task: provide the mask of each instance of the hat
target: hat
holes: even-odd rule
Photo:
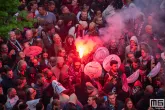
[[[138,79],[134,84],[134,86],[138,86],[142,88],[142,85],[140,81]]]
[[[87,91],[88,90],[94,90],[95,87],[89,82],[86,82]]]

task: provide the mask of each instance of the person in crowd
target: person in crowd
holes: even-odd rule
[[[37,18],[40,25],[42,26],[46,24],[55,24],[56,22],[56,17],[52,12],[46,11],[45,7],[41,5],[41,6],[38,7],[39,14],[35,17]]]
[[[88,96],[88,105],[84,107],[84,110],[93,110],[91,109],[99,110],[99,107],[97,103],[98,101],[97,102],[98,98],[95,96],[92,97],[91,95],[89,98]]]
[[[58,11],[56,6],[57,4],[56,5],[54,1],[49,1],[48,4],[48,11],[51,12],[58,18],[59,14],[58,16]]]
[[[20,60],[17,64],[17,66],[14,72],[14,78],[16,78],[16,79],[21,77],[24,76],[22,77],[27,77],[28,74],[27,71],[28,73],[27,69],[27,65],[26,61],[22,60]]]
[[[35,39],[36,40],[35,38],[34,40],[33,31],[29,29],[29,31],[28,29],[25,33],[26,40],[28,41],[30,46],[37,44],[36,43]]]
[[[76,49],[74,37],[72,35],[68,35],[65,40],[64,47],[65,50],[67,55],[68,54],[71,52],[76,53]]]
[[[13,88],[9,88],[7,92],[7,101],[5,105],[6,110],[12,110],[13,107],[19,99],[19,97],[17,95],[17,91]]]
[[[108,93],[108,94],[107,98],[108,96],[108,100],[106,104],[106,108],[109,110],[123,110],[121,109],[125,106],[124,105],[121,101],[117,100],[117,98],[115,97],[117,97],[115,93],[112,92]]]
[[[47,69],[48,70],[45,70],[44,74],[45,76],[47,84],[48,83],[50,83],[54,80],[56,80],[56,78],[53,74],[51,70]]]
[[[64,24],[68,23],[68,20],[73,22],[73,26],[74,25],[77,23],[77,19],[75,14],[70,12],[70,11],[67,6],[63,5],[62,7],[61,5],[61,10],[62,14],[58,17],[65,22],[64,23]]]
[[[42,74],[37,74],[36,79],[36,85],[35,83],[34,87],[37,93],[36,96],[37,98],[41,98],[43,94],[44,89],[46,89],[49,85],[46,81],[45,76]]]
[[[50,56],[57,56],[59,48],[62,48],[62,44],[63,46],[61,38],[59,35],[60,34],[54,34],[53,39],[54,43],[52,45],[52,49],[54,50],[47,50],[52,52],[48,52],[51,53]]]
[[[98,31],[96,27],[96,24],[93,22],[92,21],[89,25],[88,32],[87,30],[87,35],[90,37],[94,36],[98,36],[99,35]]]
[[[23,50],[23,49],[21,45],[17,40],[16,37],[16,33],[14,31],[10,31],[9,35],[10,37],[8,43],[9,51],[13,50],[15,53],[15,54]]]
[[[125,101],[125,107],[121,110],[136,110],[132,101],[130,98],[127,98]]]
[[[1,84],[4,92],[6,94],[8,89],[10,88],[14,88],[15,86],[15,80],[12,69],[8,68],[7,67],[6,74],[2,80]]]
[[[28,7],[29,9],[28,10],[33,13],[33,18],[37,15],[39,14],[38,9],[38,5],[36,1],[31,1],[30,3],[29,1]]]
[[[144,110],[148,109],[149,107],[149,103],[148,103],[151,98],[152,100],[155,96],[154,95],[154,90],[152,86],[151,85],[147,85],[145,89],[143,97],[138,101],[137,105],[137,109]]]
[[[16,59],[16,57],[15,50],[13,50],[9,51],[9,49],[7,45],[8,44],[2,43],[0,46],[0,59],[2,60],[3,64],[4,65],[12,68],[14,63]]]
[[[133,52],[136,58],[137,58],[141,55],[138,54],[140,53],[139,50],[140,52],[140,47],[138,43],[138,40],[136,36],[132,36],[130,39],[130,45],[127,46],[125,52],[126,56],[129,52]]]
[[[56,76],[58,82],[59,81],[61,80],[62,82],[62,78],[64,81],[64,78],[68,76],[68,66],[64,64],[65,61],[63,57],[57,57],[56,66],[55,66],[51,69],[54,75]]]
[[[153,68],[153,63],[154,65],[155,61],[154,57],[150,54],[149,49],[145,48],[142,48],[141,51],[141,57],[139,58],[140,62],[140,64],[146,66],[147,68],[147,72],[148,72]],[[148,73],[147,73],[147,74],[148,74]]]
[[[16,80],[16,88],[17,94],[20,100],[25,101],[26,101],[26,93],[27,85],[26,78],[24,77],[22,77]]]
[[[72,1],[70,5],[69,3],[67,6],[70,11],[76,15],[77,15],[78,11],[79,13],[80,8],[78,2],[78,0],[70,0]]]

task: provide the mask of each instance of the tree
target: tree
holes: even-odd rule
[[[27,19],[28,12],[27,11],[23,11],[19,12],[18,9],[18,7],[20,4],[19,0],[0,0],[0,37],[4,38],[8,38],[8,32],[12,30],[13,29],[20,28],[18,29],[23,30],[24,27],[32,27],[35,20],[29,19]],[[18,11],[19,13],[19,20],[15,15]]]

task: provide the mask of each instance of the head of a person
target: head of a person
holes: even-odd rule
[[[78,26],[79,30],[82,30],[87,28],[88,27],[88,23],[85,21],[79,21],[79,25]]]
[[[14,98],[17,94],[17,92],[15,88],[10,88],[7,90],[7,94],[10,99]]]
[[[44,6],[42,5],[41,4],[38,8],[39,14],[42,16],[44,16],[47,12]]]
[[[45,26],[45,29],[47,33],[51,36],[54,35],[56,31],[55,30],[55,26],[53,24],[49,24]]]
[[[65,49],[63,48],[59,48],[58,52],[58,56],[61,57],[65,57],[66,53]]]
[[[129,52],[127,55],[127,58],[132,61],[135,59],[135,56],[133,52]]]
[[[33,31],[29,29],[29,30],[26,31],[25,36],[27,40],[31,40],[33,37]]]
[[[40,73],[36,75],[37,83],[38,85],[43,86],[45,82],[45,80],[46,80],[44,75]]]
[[[147,67],[144,65],[140,65],[139,70],[139,74],[143,76],[144,75],[146,74]]]
[[[110,47],[113,49],[117,48],[117,41],[115,39],[111,39],[113,40],[110,40]]]
[[[88,97],[88,102],[87,100],[88,104],[89,105],[91,106],[97,103],[97,97],[95,96],[90,96],[92,97]]]
[[[109,92],[111,93],[108,93],[108,100],[110,104],[115,105],[116,103],[116,99],[117,95],[113,92]]]
[[[79,71],[81,67],[81,60],[79,59],[75,59],[74,62],[74,67],[75,71],[79,72]]]
[[[57,62],[56,57],[50,57],[49,62],[52,67],[56,65],[56,60]]]
[[[66,44],[71,45],[75,44],[74,43],[74,37],[72,35],[68,35],[66,39]]]
[[[27,104],[22,102],[22,103],[17,104],[20,106],[18,106],[19,110],[28,110],[28,105]]]
[[[89,5],[85,4],[84,4],[82,8],[82,11],[88,11],[89,9]]]
[[[13,77],[13,72],[11,68],[7,68],[6,72],[6,76],[10,79],[14,78]]]
[[[37,93],[35,89],[33,88],[28,88],[26,91],[27,99],[29,100],[34,99]]]
[[[62,7],[61,5],[61,12],[64,14],[70,13],[70,12],[67,6],[63,5]]]
[[[57,61],[56,64],[57,62],[57,67],[60,68],[62,68],[64,65],[64,58],[62,57],[57,57]]]
[[[48,57],[48,53],[47,52],[43,52],[42,57],[45,59],[49,58]]]
[[[18,65],[18,70],[21,72],[26,71],[27,67],[27,65],[26,61],[22,60],[20,60],[17,65]]]
[[[149,85],[147,85],[145,89],[145,92],[151,94],[155,93],[154,92],[154,90],[153,86]]]
[[[95,12],[95,16],[100,17],[102,17],[102,13],[100,9],[97,9]]]
[[[78,0],[72,0],[71,4],[73,5],[71,6],[77,6],[78,4]]]
[[[25,57],[25,53],[21,51],[20,50],[19,54],[18,54],[20,59],[23,60]]]
[[[53,39],[54,43],[57,44],[61,44],[61,36],[60,38],[59,34],[54,34]]]
[[[92,21],[89,25],[89,31],[92,31],[96,29],[96,24],[93,22]]]
[[[130,40],[130,46],[132,47],[133,46],[137,46],[137,40],[136,36],[132,36]]]
[[[70,64],[74,63],[73,62],[74,55],[71,51],[69,54],[68,52],[67,58],[67,62]]]
[[[130,110],[134,108],[134,106],[132,100],[129,98],[128,97],[125,101],[125,108],[126,110]]]
[[[118,62],[115,60],[111,60],[110,65],[111,69],[113,72],[117,72],[118,68]]]
[[[16,35],[14,31],[10,31],[9,33],[9,37],[12,42],[15,42],[16,40]]]
[[[48,69],[45,71],[45,76],[47,79],[51,79],[51,78],[53,75],[52,71]]]
[[[148,34],[152,34],[153,33],[152,26],[151,25],[147,25],[145,28],[146,33]]]
[[[147,58],[149,55],[149,50],[144,48],[142,49],[141,50],[141,55],[143,59]]]
[[[51,13],[52,12],[55,10],[56,6],[54,1],[49,1],[48,4],[48,9]]]
[[[96,17],[96,22],[95,20],[96,24],[101,25],[103,24],[103,18],[101,17]]]
[[[33,66],[35,67],[38,66],[38,61],[35,57],[32,62],[33,62]]]
[[[29,4],[30,9],[34,11],[37,10],[38,6],[37,2],[35,1],[31,1]]]
[[[42,102],[40,102],[36,104],[36,110],[44,110],[44,106]]]
[[[81,16],[81,20],[86,21],[88,18],[88,12],[86,11],[81,11],[81,15],[79,16]]]
[[[138,24],[144,21],[143,15],[141,14],[139,15],[138,15],[135,21],[137,24]]]
[[[1,51],[3,53],[8,53],[8,48],[7,44],[3,44],[5,43],[1,44],[0,52]]]
[[[58,99],[54,99],[52,102],[52,106],[53,110],[57,110],[60,109],[60,100]]]
[[[139,67],[140,62],[139,59],[136,59],[132,60],[132,65],[133,69],[138,69]]]

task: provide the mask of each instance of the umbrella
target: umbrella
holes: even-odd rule
[[[95,52],[93,56],[93,60],[96,61],[100,62],[101,64],[105,58],[109,55],[109,52],[107,48],[103,47],[99,47]]]
[[[91,78],[96,78],[100,77],[102,73],[102,69],[101,65],[97,62],[95,61],[91,61],[93,62],[89,62],[89,63],[85,65],[84,69],[84,73],[90,77]]]
[[[118,63],[118,67],[120,67],[121,63],[121,62],[120,58],[116,55],[114,54],[112,54],[108,56],[104,59],[103,64],[103,68],[108,72],[109,72],[111,68],[110,67],[110,63],[112,60],[116,60]]]
[[[35,56],[39,55],[42,51],[42,48],[38,46],[31,46],[24,49],[24,51],[25,55],[28,56]]]

